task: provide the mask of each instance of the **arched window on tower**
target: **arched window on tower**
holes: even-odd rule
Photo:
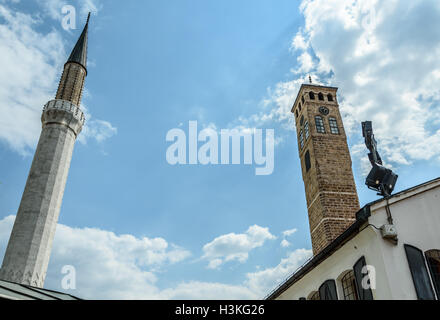
[[[311,167],[311,164],[310,153],[308,149],[305,154],[304,159],[306,171],[307,172],[309,171]]]
[[[327,96],[328,101],[333,101],[333,97],[332,94],[329,93]]]
[[[320,92],[318,95],[318,99],[321,101],[324,101],[324,95]]]
[[[299,115],[298,110],[297,108],[296,113],[296,114],[297,119]]]
[[[313,92],[309,92],[309,97],[311,100],[315,100],[315,96]]]
[[[304,105],[305,101],[304,96],[302,96],[301,99],[301,100]]]
[[[339,134],[339,130],[336,118],[330,117],[329,120],[329,124],[331,133],[334,134]]]
[[[299,111],[301,111],[301,103],[299,103]]]
[[[438,300],[440,300],[440,250],[436,249],[434,250],[430,250],[425,252],[426,259],[428,263],[429,268],[431,275],[432,281],[434,285],[437,295]]]
[[[307,140],[308,139],[310,134],[309,129],[309,124],[307,120],[304,125],[305,136],[305,140]]]
[[[318,133],[325,133],[325,129],[323,120],[321,116],[315,116],[315,123],[316,129]]]
[[[349,270],[341,279],[341,282],[344,300],[359,300],[359,299],[356,286],[356,282],[354,272],[353,270]]]
[[[304,145],[304,137],[303,132],[304,131],[300,130],[299,139],[301,151],[303,149]]]

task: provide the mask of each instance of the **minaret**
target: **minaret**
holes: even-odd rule
[[[16,218],[0,272],[0,279],[17,283],[39,287],[43,287],[49,262],[52,246],[73,151],[75,142],[82,129],[85,120],[83,112],[79,109],[85,79],[87,74],[87,51],[89,14],[85,27],[70,56],[64,67],[55,100],[50,101],[44,106],[41,119],[42,123],[42,130]]]
[[[352,163],[348,147],[347,140],[337,100],[337,88],[312,84],[310,79],[310,84],[303,84],[300,89],[298,95],[292,108],[295,118],[297,132],[299,153],[306,196],[313,251],[314,255],[318,253],[349,227],[355,220],[355,214],[359,208],[358,197],[352,171]]]

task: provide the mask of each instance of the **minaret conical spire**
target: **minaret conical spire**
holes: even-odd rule
[[[77,63],[81,65],[87,70],[87,56],[88,34],[88,26],[90,18],[90,12],[89,12],[86,24],[78,40],[67,61],[67,63],[72,62]]]
[[[85,78],[87,75],[87,56],[88,34],[88,29],[90,17],[90,12],[88,15],[87,21],[81,34],[67,61],[64,66],[64,70],[60,81],[56,96],[56,99],[69,101],[79,107],[81,99],[84,85]]]

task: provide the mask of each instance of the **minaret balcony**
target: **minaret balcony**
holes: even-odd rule
[[[66,100],[55,99],[50,101],[44,106],[43,110],[42,119],[43,127],[48,124],[52,124],[56,123],[67,126],[74,131],[75,135],[79,134],[85,122],[85,118],[84,114],[80,108],[71,102]]]

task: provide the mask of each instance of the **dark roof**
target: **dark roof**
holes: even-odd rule
[[[90,18],[90,12],[89,14],[85,26],[79,38],[66,63],[72,62],[77,63],[83,66],[86,70],[87,72],[87,56],[88,34],[88,26]]]
[[[370,207],[375,204],[385,200],[383,197],[367,204],[356,213],[356,221],[338,237],[320,252],[309,260],[283,283],[272,291],[265,299],[268,300],[272,300],[279,296],[279,295],[309,272],[336,251],[343,245],[361,231],[361,228],[371,215]],[[439,178],[434,179],[415,186],[401,191],[389,197],[388,199],[401,196],[403,194],[416,189],[440,180],[440,176]]]
[[[0,299],[17,300],[82,300],[74,296],[68,294],[36,287],[0,280]]]

